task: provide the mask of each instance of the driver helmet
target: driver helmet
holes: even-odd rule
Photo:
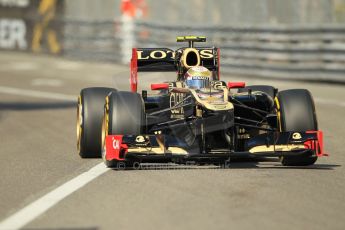
[[[210,86],[210,81],[212,77],[212,73],[206,68],[202,66],[194,66],[196,67],[192,67],[184,74],[185,84],[189,87],[187,88],[196,89],[209,88]]]

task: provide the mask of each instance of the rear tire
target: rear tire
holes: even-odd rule
[[[314,102],[311,94],[308,90],[304,89],[292,89],[279,92],[277,96],[278,103],[277,107],[279,108],[278,115],[280,112],[280,125],[281,131],[299,131],[318,130],[317,118],[316,115]],[[281,157],[281,161],[284,166],[302,166],[311,165],[315,163],[317,159],[316,155],[315,157]]]
[[[116,90],[112,88],[98,87],[93,87],[91,88],[86,88],[81,90],[80,95],[78,99],[77,116],[77,146],[79,154],[82,158],[90,158],[101,157],[101,131],[103,114],[103,110],[105,101],[105,97],[111,92],[116,91]]]
[[[271,97],[273,99],[275,98],[277,91],[277,89],[272,86],[266,85],[254,85],[250,86],[246,86],[248,87],[238,89],[238,93],[247,92],[248,92],[249,89],[253,91],[260,91],[265,93]]]

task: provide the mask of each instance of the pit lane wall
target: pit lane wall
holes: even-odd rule
[[[178,0],[161,1],[145,0],[132,0],[128,1],[114,0],[75,0],[71,1],[55,0],[0,0],[0,48],[5,49],[12,49],[52,53],[79,59],[128,63],[132,46],[148,47],[166,47],[177,48],[175,37],[181,35],[205,35],[208,39],[207,46],[214,45],[221,48],[221,72],[238,75],[323,81],[345,82],[345,0],[296,0],[292,1],[278,0],[273,1],[265,0],[252,1],[246,0],[220,0],[216,6],[212,0],[191,0],[182,5]],[[194,8],[190,14],[187,9]],[[169,12],[162,10],[169,7]],[[128,6],[123,2],[132,3]]]

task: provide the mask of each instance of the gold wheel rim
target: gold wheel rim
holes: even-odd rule
[[[104,110],[104,114],[102,122],[102,156],[105,157],[106,146],[105,143],[106,136],[108,135],[108,131],[109,117],[109,110],[108,97],[106,97],[105,107]]]
[[[280,105],[279,101],[277,97],[275,97],[274,100],[276,106],[276,110],[278,121],[278,123],[279,127],[278,127],[280,132],[282,131],[281,118]]]
[[[82,124],[83,120],[82,115],[82,107],[81,98],[79,95],[78,99],[77,114],[77,128],[76,126],[77,134],[77,148],[80,153],[81,145],[80,147],[81,143],[82,129]]]

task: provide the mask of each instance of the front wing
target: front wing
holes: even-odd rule
[[[172,141],[172,136],[162,135],[108,135],[105,140],[105,146],[103,152],[103,159],[107,166],[112,166],[118,162],[129,163],[154,163],[171,162],[183,164],[187,162],[204,163],[221,163],[229,160],[233,157],[247,157],[251,156],[268,157],[297,156],[313,157],[315,156],[319,157],[329,155],[324,152],[323,143],[323,135],[322,131],[308,131],[304,132],[278,132],[274,133],[269,137],[266,135],[259,136],[254,138],[248,142],[246,151],[236,152],[229,149],[214,149],[202,154],[198,152],[189,151],[188,147],[180,141]]]

